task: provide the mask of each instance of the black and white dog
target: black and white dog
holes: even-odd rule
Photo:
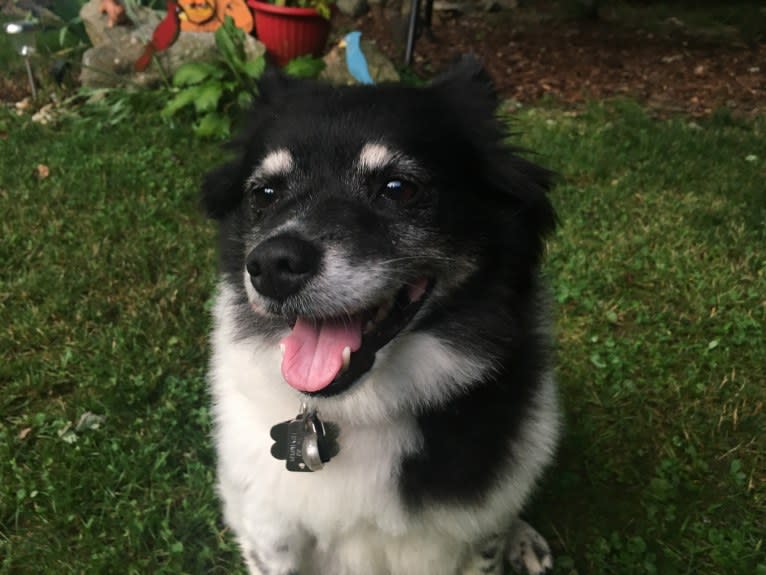
[[[503,573],[508,563],[521,573],[543,573],[553,565],[547,543],[517,516],[555,450],[559,427],[545,291],[539,271],[545,236],[554,229],[555,217],[546,195],[552,174],[524,159],[506,145],[503,125],[494,118],[497,101],[488,79],[475,60],[468,58],[424,89],[394,85],[340,88],[273,75],[262,82],[249,127],[233,144],[235,159],[205,177],[203,206],[220,224],[221,276],[217,296],[210,377],[214,405],[219,484],[226,520],[238,537],[250,573],[264,575],[458,575]]]

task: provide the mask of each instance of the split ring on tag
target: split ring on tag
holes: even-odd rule
[[[319,439],[324,436],[324,427],[314,411],[306,416],[304,420],[305,430],[302,445],[302,459],[310,471],[318,471],[324,467],[319,450]]]

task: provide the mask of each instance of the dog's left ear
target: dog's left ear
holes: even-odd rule
[[[533,233],[542,237],[554,229],[556,221],[555,214],[547,195],[554,182],[554,173],[526,159],[527,151],[508,144],[508,118],[498,118],[497,111],[499,101],[494,85],[489,75],[477,59],[471,54],[464,56],[444,74],[436,79],[431,85],[446,108],[445,112],[457,122],[464,137],[468,141],[474,161],[488,191],[505,203],[509,203],[513,213],[524,213]]]
[[[477,58],[472,54],[465,54],[455,61],[448,70],[432,81],[431,85],[437,92],[442,100],[462,117],[469,117],[472,121],[478,119],[491,120],[498,105],[498,100],[494,85],[491,78]]]

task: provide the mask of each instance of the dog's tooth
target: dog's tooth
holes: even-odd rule
[[[279,344],[280,351],[282,356],[284,356],[286,349],[284,342]]]
[[[345,346],[342,352],[342,356],[343,364],[341,370],[341,374],[348,369],[350,363],[351,353],[350,346]]]

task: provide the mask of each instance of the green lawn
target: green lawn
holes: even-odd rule
[[[527,513],[556,549],[558,574],[766,574],[766,344],[766,176],[765,121],[740,121],[721,113],[707,121],[654,121],[634,104],[617,102],[574,113],[543,105],[519,112],[515,128],[523,133],[523,142],[563,175],[554,197],[562,225],[550,247],[548,269],[559,305],[559,370],[568,429],[557,463]],[[78,573],[243,573],[233,542],[221,524],[214,492],[209,418],[204,380],[209,302],[215,267],[213,230],[196,209],[197,179],[220,155],[215,145],[197,142],[187,129],[169,126],[155,113],[137,112],[112,126],[104,116],[45,128],[0,111],[0,197],[0,506],[0,574]],[[48,165],[51,175],[39,180],[36,165]]]

